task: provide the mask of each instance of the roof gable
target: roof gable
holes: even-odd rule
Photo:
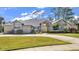
[[[44,22],[48,20],[39,20],[31,19],[33,20],[28,20],[21,22],[25,25],[30,25],[35,26],[39,26],[39,24]]]
[[[42,23],[47,22],[47,23],[51,21],[44,19],[31,19],[31,20],[19,21],[16,20],[16,21],[10,23],[10,24],[14,24],[19,23],[20,24],[27,25],[38,26]]]
[[[53,21],[52,24],[54,24],[62,21],[62,22],[70,25],[74,24],[75,25],[74,23],[69,21],[60,19],[60,20]]]

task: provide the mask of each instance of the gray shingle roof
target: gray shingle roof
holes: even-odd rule
[[[14,23],[8,22],[6,22],[5,25],[12,25]]]
[[[31,19],[33,20],[28,20],[21,22],[25,25],[30,25],[35,26],[39,26],[39,24],[45,21],[48,21],[46,20],[39,20]]]
[[[19,21],[21,23],[25,25],[28,25],[37,26],[41,25],[39,24],[46,21],[50,21],[49,20],[43,19],[31,19],[31,20]],[[15,21],[14,22],[10,22],[9,24],[9,22],[4,25],[12,25]]]
[[[74,25],[74,23],[66,20],[63,20],[65,22],[71,25]],[[52,24],[56,23],[62,20],[62,19],[58,20],[56,20],[52,22]]]

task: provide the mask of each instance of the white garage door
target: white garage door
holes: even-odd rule
[[[23,32],[26,33],[31,33],[32,29],[31,26],[23,26]]]

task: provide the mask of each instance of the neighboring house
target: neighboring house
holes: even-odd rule
[[[50,24],[51,24],[51,22],[47,20],[38,20],[32,19],[33,20],[20,21],[22,22],[18,21],[15,21],[10,23],[6,23],[4,26],[4,33],[9,33],[14,32],[15,34],[18,30],[22,30],[24,34],[25,33],[39,32],[44,32],[51,31],[51,27],[52,28]]]
[[[58,30],[62,31],[66,29],[67,30],[71,29],[74,28],[72,29],[77,29],[76,23],[75,25],[73,22],[72,22],[60,19],[61,20],[57,20],[52,22],[53,28],[53,30]]]
[[[53,22],[49,20],[45,20],[41,19],[43,20],[37,20],[33,19],[31,20],[20,21],[16,21],[9,23],[5,23],[4,26],[4,33],[9,33],[14,32],[12,33],[17,33],[18,30],[22,30],[24,32],[22,33],[27,33],[40,32],[50,32],[56,30],[64,31],[62,30],[67,29],[73,28],[77,29],[77,26],[73,23],[68,21],[62,20],[53,21]],[[57,26],[57,28],[54,27]]]
[[[74,20],[74,22],[77,26],[79,31],[79,18],[78,18]]]

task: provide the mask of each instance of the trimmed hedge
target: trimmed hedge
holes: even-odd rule
[[[22,30],[18,30],[17,29],[16,34],[22,34],[24,32]]]

